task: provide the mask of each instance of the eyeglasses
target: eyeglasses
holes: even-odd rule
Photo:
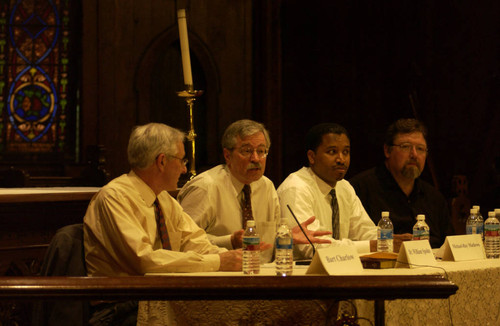
[[[399,144],[392,144],[391,146],[399,147],[402,151],[409,153],[413,148],[415,148],[417,153],[421,155],[427,154],[428,150],[426,146],[424,145],[416,145],[409,143],[403,143]]]
[[[172,158],[174,158],[180,160],[183,165],[186,166],[188,164],[189,160],[186,158],[181,158],[171,155],[166,155]]]
[[[246,158],[250,158],[253,154],[255,151],[259,159],[261,159],[265,158],[268,154],[268,149],[264,147],[260,147],[256,148],[255,149],[250,146],[244,146],[237,149],[239,152],[239,153]]]

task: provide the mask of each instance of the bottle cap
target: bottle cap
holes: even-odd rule
[[[425,215],[423,214],[418,214],[417,216],[417,220],[420,221],[426,220],[425,219]]]
[[[477,214],[477,210],[475,207],[473,208],[470,209],[470,214]]]
[[[500,217],[500,208],[495,208],[494,212],[495,216]]]
[[[254,227],[255,225],[255,220],[247,220],[247,227]]]
[[[382,217],[389,217],[389,212],[387,211],[383,211],[381,214]]]
[[[495,212],[493,211],[489,211],[488,213],[488,217],[495,217]]]
[[[473,206],[471,207],[478,210],[476,211],[480,211],[480,206],[479,205],[475,205]]]

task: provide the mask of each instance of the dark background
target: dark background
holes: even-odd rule
[[[352,150],[351,166],[347,178],[378,163],[383,158],[382,145],[384,132],[389,124],[401,117],[418,117],[428,126],[430,151],[424,177],[437,186],[450,201],[455,196],[452,185],[455,175],[467,176],[469,197],[485,211],[499,206],[500,114],[498,108],[500,50],[500,1],[313,1],[222,0],[218,1],[130,0],[119,1],[83,1],[82,78],[82,145],[103,145],[107,151],[106,169],[115,177],[128,171],[125,149],[132,126],[152,121],[159,121],[188,131],[189,125],[187,108],[174,92],[183,88],[176,16],[176,7],[187,7],[189,38],[195,88],[204,90],[204,95],[195,102],[195,129],[197,133],[197,170],[201,171],[222,162],[220,139],[225,128],[236,119],[249,118],[263,122],[271,131],[272,143],[266,174],[278,186],[287,175],[301,167],[304,161],[303,137],[313,124],[328,121],[343,124],[350,131]]]

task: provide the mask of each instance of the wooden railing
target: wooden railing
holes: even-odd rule
[[[400,276],[293,276],[286,277],[268,276],[242,276],[153,276],[121,277],[0,277],[0,300],[78,299],[83,300],[117,300],[121,299],[154,300],[208,300],[289,299],[382,299],[423,298],[447,298],[459,289],[455,284],[438,275]]]

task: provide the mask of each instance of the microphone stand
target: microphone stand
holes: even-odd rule
[[[289,210],[299,227],[302,232],[310,244],[311,244],[313,252],[313,258],[316,252],[315,247],[309,238],[299,222],[297,218],[288,204],[287,205],[287,206]]]

